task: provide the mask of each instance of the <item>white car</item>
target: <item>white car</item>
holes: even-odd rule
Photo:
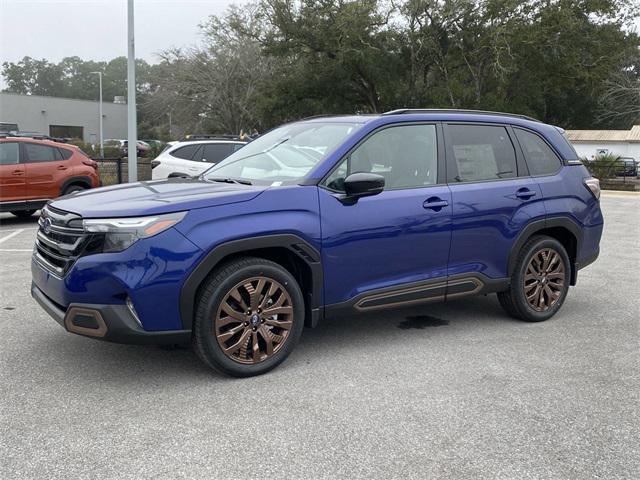
[[[153,180],[185,175],[192,176],[198,176],[212,166],[244,146],[246,142],[239,140],[231,140],[221,139],[219,140],[192,140],[181,142],[177,142],[172,145],[167,146],[163,152],[151,162]]]

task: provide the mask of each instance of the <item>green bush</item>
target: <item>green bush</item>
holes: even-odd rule
[[[149,159],[153,159],[157,157],[166,147],[166,143],[160,143],[162,144],[151,145],[151,149],[148,152],[146,156]]]
[[[97,156],[98,152],[94,151],[92,144],[85,142],[81,139],[77,138],[73,138],[68,141],[69,144],[74,145],[80,148],[87,156],[92,157]]]
[[[584,164],[594,178],[603,179],[615,178],[620,170],[622,170],[623,163],[620,161],[620,157],[612,154],[605,155],[601,155],[592,160],[583,159]]]

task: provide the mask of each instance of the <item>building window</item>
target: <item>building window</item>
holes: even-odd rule
[[[49,125],[49,136],[57,138],[73,138],[84,139],[83,128],[84,127],[78,126]]]

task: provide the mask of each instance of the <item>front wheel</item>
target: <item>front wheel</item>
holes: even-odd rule
[[[535,236],[524,245],[518,256],[514,272],[512,276],[509,290],[497,294],[500,303],[507,313],[518,319],[531,322],[545,321],[555,315],[564,302],[568,293],[571,267],[568,255],[562,244],[553,238],[544,236]]]
[[[305,312],[303,295],[295,278],[283,267],[266,259],[247,257],[230,262],[219,268],[206,280],[197,304],[194,326],[194,347],[199,357],[213,369],[232,376],[244,377],[262,374],[276,367],[291,353],[302,333]]]

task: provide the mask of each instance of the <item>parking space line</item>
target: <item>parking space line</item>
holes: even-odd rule
[[[34,250],[32,249],[0,249],[0,252],[31,252]]]
[[[0,244],[21,233],[25,230],[23,229],[19,229],[4,237],[0,238]]]

